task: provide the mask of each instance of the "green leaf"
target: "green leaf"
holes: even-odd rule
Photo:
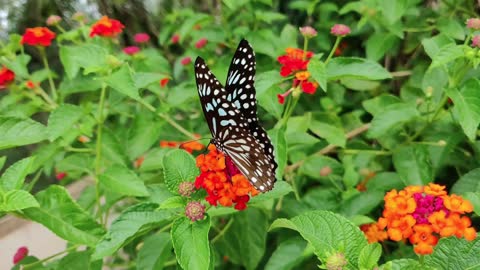
[[[0,202],[0,212],[7,212],[16,211],[28,208],[35,207],[39,207],[39,205],[35,198],[31,194],[24,190],[11,190],[3,194],[3,202]]]
[[[280,181],[282,180],[275,182],[274,187],[272,190],[266,193],[262,193],[254,197],[250,200],[249,204],[253,204],[261,202],[268,200],[280,198],[289,193],[293,191],[292,186],[285,181]]]
[[[171,230],[171,234],[173,245],[178,263],[184,270],[192,270],[197,269],[201,270],[205,269],[209,269],[210,261],[210,249],[208,235],[211,226],[209,217],[207,216],[205,220],[192,222],[186,217],[181,217],[175,220]]]
[[[77,270],[81,269],[90,270],[90,258],[91,252],[92,251],[88,250],[86,251],[72,252],[60,259],[57,265],[56,269],[59,270]]]
[[[300,168],[300,173],[307,175],[315,179],[319,177],[321,169],[328,166],[332,169],[332,174],[339,175],[343,174],[343,166],[335,159],[325,156],[309,156],[303,163]]]
[[[77,106],[69,104],[62,104],[51,113],[48,119],[48,123],[47,130],[49,140],[53,141],[71,130],[78,120],[82,117],[83,113],[81,108]]]
[[[60,59],[64,67],[66,73],[69,78],[73,79],[77,74],[81,67],[82,68],[90,70],[98,69],[106,64],[107,50],[101,46],[96,45],[92,44],[83,44],[80,46],[61,46],[59,53]]]
[[[261,93],[257,92],[257,97],[258,105],[265,109],[267,111],[271,114],[277,119],[280,119],[282,114],[283,109],[283,105],[281,105],[278,101],[277,94],[281,94],[284,90],[278,85],[273,85]]]
[[[366,269],[364,270],[374,269],[378,262],[382,253],[382,249],[380,244],[378,243],[371,243],[373,244],[369,244],[362,249],[360,253],[358,265],[360,269]]]
[[[104,232],[103,228],[83,209],[71,198],[67,190],[63,187],[56,185],[51,185],[46,189],[37,193],[35,196],[40,205],[40,208],[30,208],[23,211],[25,217],[43,225],[62,238],[74,244],[84,244],[91,247],[95,245],[99,238]]]
[[[327,65],[327,77],[329,81],[339,79],[346,77],[351,77],[359,79],[370,80],[380,80],[392,78],[391,77],[390,73],[377,63],[373,61],[361,58],[351,57],[336,57],[331,60]]]
[[[382,270],[402,270],[406,269],[411,270],[429,270],[430,268],[423,265],[419,262],[417,260],[411,259],[398,259],[387,262],[378,269]]]
[[[133,75],[134,86],[135,84],[136,88],[145,88],[151,84],[156,83],[158,84],[160,80],[166,77],[168,77],[164,74],[148,72],[138,72]]]
[[[39,142],[47,138],[47,134],[45,126],[37,122],[30,119],[24,119],[13,117],[0,117],[0,150],[3,149],[32,144]]]
[[[261,210],[253,208],[249,208],[244,211],[242,211],[231,217],[234,219],[230,229],[227,230],[222,241],[222,246],[225,250],[225,254],[234,262],[242,265],[248,270],[256,269],[265,252],[268,223],[268,218]]]
[[[454,184],[450,192],[453,193],[461,195],[466,193],[467,192],[480,192],[480,168],[476,168],[461,176]]]
[[[267,270],[288,270],[293,269],[299,265],[301,261],[305,259],[304,253],[307,246],[307,242],[299,237],[294,237],[287,240],[279,244],[275,250],[270,257],[264,269]]]
[[[384,16],[383,16],[389,24],[392,24],[399,20],[405,13],[407,11],[408,5],[408,0],[381,0],[383,1],[379,1],[379,6]]]
[[[113,131],[106,129],[103,130],[102,145],[102,156],[104,156],[104,161],[108,164],[119,164],[124,166],[128,166],[129,162],[127,157],[125,153],[124,144],[122,144]]]
[[[325,63],[316,58],[314,58],[309,61],[307,68],[314,80],[316,80],[319,85],[321,89],[327,92],[327,76]]]
[[[143,182],[134,172],[125,167],[117,165],[112,166],[107,168],[105,172],[99,176],[100,183],[105,186],[106,190],[112,191],[118,193],[122,195],[131,196],[147,196],[149,195],[148,191]]]
[[[159,209],[167,209],[176,208],[185,207],[186,201],[183,197],[179,196],[173,196],[166,199],[160,204]]]
[[[430,69],[431,69],[438,66],[442,66],[452,61],[461,57],[465,57],[464,49],[464,45],[449,44],[444,46],[435,54],[435,55],[432,59],[432,63],[429,68]]]
[[[381,59],[399,40],[394,34],[388,33],[376,33],[371,35],[366,42],[366,54],[368,59],[375,61],[377,61]]]
[[[477,90],[480,89],[480,81],[473,79],[471,79],[464,84],[463,88],[459,92],[457,89],[451,88],[446,90],[447,95],[451,98],[454,104],[454,112],[464,132],[471,141],[474,141],[476,137],[476,133],[480,122],[480,92]]]
[[[76,93],[89,92],[95,91],[101,88],[102,83],[93,76],[85,76],[78,74],[75,78],[71,79],[65,76],[60,84],[58,91],[65,95],[65,96]]]
[[[129,131],[128,141],[127,148],[127,152],[130,159],[134,159],[138,157],[152,147],[156,143],[157,143],[161,133],[164,122],[156,120],[151,113],[141,113],[136,116],[132,125]]]
[[[278,167],[276,173],[276,178],[278,179],[282,179],[283,177],[283,172],[285,167],[287,163],[287,157],[288,147],[286,142],[285,133],[284,131],[281,127],[280,129],[276,129],[270,130],[268,134],[271,139],[272,144],[274,147],[274,152],[276,160]]]
[[[480,265],[480,248],[480,238],[477,238],[469,242],[463,238],[449,237],[447,238],[441,238],[437,245],[434,248],[433,254],[425,256],[425,265],[429,266],[436,269],[462,270],[467,269],[477,269]]]
[[[316,118],[310,122],[310,129],[314,134],[327,140],[328,143],[341,147],[345,147],[346,141],[346,136],[342,124],[340,120],[337,116],[331,114],[323,113],[317,113],[314,118]]]
[[[173,193],[178,193],[178,186],[181,182],[188,181],[192,181],[199,175],[199,171],[197,167],[196,168],[196,163],[193,157],[185,151],[180,149],[176,149],[166,154],[163,160],[164,175],[165,183],[168,189]]]
[[[442,48],[445,46],[450,45],[455,45],[455,44],[454,40],[445,35],[441,34],[431,38],[423,39],[422,42],[424,49],[428,56],[432,59],[434,59],[434,58],[440,50]]]
[[[373,191],[367,190],[366,192],[362,192],[355,195],[344,201],[340,206],[340,212],[343,216],[348,217],[352,217],[356,215],[361,215],[368,214],[374,209],[379,206],[382,201],[384,196],[384,192],[380,191]]]
[[[120,93],[125,95],[135,100],[140,101],[141,97],[139,96],[138,89],[133,78],[129,65],[122,65],[122,67],[118,70],[109,76],[106,80],[107,85]]]
[[[21,77],[25,79],[29,77],[28,66],[27,66],[31,60],[31,56],[27,54],[20,54],[22,55],[18,55],[12,60],[8,59],[5,57],[0,58],[0,62],[15,73],[15,75]]]
[[[401,104],[394,104],[386,106],[383,111],[379,114],[375,115],[371,123],[371,126],[367,134],[371,138],[377,138],[381,137],[389,132],[392,128],[400,126],[411,121],[416,118],[420,116],[419,113],[413,104],[399,103]]]
[[[460,24],[458,21],[453,18],[440,17],[437,23],[437,26],[441,33],[458,40],[464,40],[465,38],[465,34],[464,25]]]
[[[5,171],[0,179],[0,190],[7,191],[18,189],[21,189],[25,180],[25,178],[28,174],[32,172],[32,168],[35,160],[35,156],[31,156],[18,161],[12,165]]]
[[[144,242],[141,249],[138,251],[138,255],[136,263],[136,270],[159,270],[163,269],[163,265],[171,254],[172,244],[171,238],[169,233],[163,232],[147,237]]]
[[[393,154],[393,163],[395,168],[406,186],[411,185],[425,185],[429,183],[434,181],[433,175],[433,171],[427,148],[423,145],[416,144],[418,145],[413,145],[403,146],[397,149]]]
[[[381,172],[377,174],[366,183],[367,190],[373,191],[376,190],[384,192],[391,191],[389,190],[395,189],[399,190],[406,186],[405,185],[398,174],[393,172]]]
[[[304,239],[308,241],[314,248],[314,252],[323,263],[327,256],[333,252],[343,252],[348,263],[345,269],[358,269],[358,262],[360,253],[365,246],[367,246],[367,241],[364,235],[359,228],[343,217],[328,211],[314,211],[304,213],[289,220],[285,219],[278,219],[274,221],[269,230],[280,228],[288,228],[298,231]]]
[[[57,163],[57,167],[58,171],[65,172],[76,172],[91,173],[91,170],[93,170],[93,162],[92,157],[90,154],[82,153],[76,153],[66,157],[62,160]]]
[[[362,104],[366,111],[375,116],[383,113],[383,112],[387,107],[388,106],[394,104],[398,104],[402,102],[401,99],[396,96],[384,94],[368,100],[363,101]]]
[[[3,169],[3,165],[4,166],[7,159],[7,158],[6,156],[2,156],[1,158],[0,156],[0,170]]]
[[[139,236],[148,232],[149,231],[165,224],[169,221],[172,215],[170,212],[164,211],[154,211],[158,208],[158,204],[154,203],[142,203],[130,207],[123,211],[117,219],[113,221],[108,232],[98,243],[92,256],[92,260],[101,259],[114,253],[123,246]]]

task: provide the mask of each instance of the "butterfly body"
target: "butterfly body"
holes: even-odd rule
[[[273,147],[266,132],[259,124],[256,109],[256,95],[254,86],[255,72],[255,55],[251,47],[246,40],[242,40],[239,45],[230,65],[225,89],[211,72],[202,58],[198,57],[195,62],[195,71],[198,91],[203,111],[213,137],[212,141],[216,148],[230,158],[238,169],[252,184],[258,190],[264,192],[272,189],[275,181],[275,172],[277,165],[274,159]]]

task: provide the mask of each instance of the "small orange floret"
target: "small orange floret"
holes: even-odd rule
[[[473,211],[473,207],[471,203],[469,201],[465,200],[460,196],[453,194],[449,196],[443,196],[444,204],[447,209],[453,212],[459,213],[461,214],[468,213]]]
[[[424,193],[430,195],[436,196],[440,196],[447,195],[447,193],[445,190],[445,186],[440,185],[432,183],[429,183],[429,185],[424,187]]]
[[[381,224],[377,223],[371,223],[369,224],[365,224],[360,226],[360,228],[364,233],[369,243],[380,242],[386,240],[388,237],[388,235],[384,228]]]
[[[298,81],[303,81],[307,80],[310,76],[310,72],[306,71],[300,71],[295,74],[296,79],[300,80]]]
[[[396,190],[394,193],[388,194],[385,197],[385,208],[399,215],[411,214],[415,211],[416,205],[415,201],[412,197],[398,193],[397,195]]]
[[[413,232],[412,228],[416,221],[411,215],[407,215],[398,219],[392,220],[388,223],[388,228],[387,232],[390,238],[395,241],[399,241],[403,239],[403,238],[407,238],[411,236]]]
[[[187,152],[192,153],[194,151],[199,151],[205,148],[205,146],[197,141],[190,141],[192,142],[188,142],[181,144],[181,148],[185,149]]]

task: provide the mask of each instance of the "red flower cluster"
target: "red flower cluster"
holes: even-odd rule
[[[286,48],[286,54],[278,57],[278,61],[282,66],[280,72],[280,76],[286,77],[291,75],[295,75],[292,88],[284,93],[282,94],[278,94],[277,97],[280,104],[284,103],[286,98],[296,87],[300,87],[302,91],[308,94],[314,94],[318,87],[317,83],[313,81],[309,81],[310,74],[307,70],[307,68],[309,61],[313,55],[313,52],[305,51],[301,49],[295,48]]]
[[[415,245],[414,250],[417,254],[429,254],[433,252],[433,247],[437,244],[439,237],[446,237],[450,236],[463,237],[470,241],[476,238],[476,233],[475,229],[471,227],[471,220],[463,214],[473,212],[473,205],[461,197],[454,194],[450,195],[444,190],[446,187],[431,183],[427,186],[409,186],[400,191],[394,190],[387,193],[384,198],[385,202],[385,208],[383,212],[383,217],[379,218],[378,223],[365,227],[364,231],[370,242],[382,241],[385,237],[385,229],[388,236],[391,240],[400,241],[408,239],[411,244]]]
[[[35,46],[41,46],[45,47],[50,46],[52,41],[56,36],[56,34],[47,28],[45,27],[36,27],[34,28],[27,28],[24,33],[21,40],[21,44],[25,44]]]
[[[123,47],[123,52],[128,55],[133,55],[139,52],[140,50],[141,49],[137,46],[129,46],[124,48]]]
[[[15,73],[9,69],[4,66],[0,69],[0,90],[5,89],[8,85],[14,81],[15,77]]]
[[[217,151],[214,145],[210,144],[209,149],[209,153],[205,155],[199,155],[196,160],[197,165],[200,169],[201,173],[195,180],[195,187],[198,189],[202,188],[206,190],[208,194],[205,200],[216,207],[218,203],[223,206],[231,206],[235,204],[234,208],[238,210],[242,210],[246,209],[250,196],[254,196],[259,193],[243,175],[239,171],[228,156],[224,156],[221,152]]]
[[[160,80],[160,85],[161,87],[165,87],[168,83],[170,79],[168,78],[164,78]]]
[[[120,21],[113,19],[111,19],[107,16],[103,16],[103,17],[92,25],[90,33],[90,37],[98,36],[107,37],[114,37],[121,33],[123,28],[125,27]]]

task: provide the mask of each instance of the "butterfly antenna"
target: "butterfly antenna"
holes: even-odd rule
[[[187,141],[182,143],[177,147],[183,149],[185,148],[183,147],[184,145],[189,143],[198,141],[208,139],[209,141],[209,142],[206,148],[207,149],[211,142],[211,139],[209,138],[199,138],[199,139]],[[205,152],[207,150],[204,150],[204,154]]]

